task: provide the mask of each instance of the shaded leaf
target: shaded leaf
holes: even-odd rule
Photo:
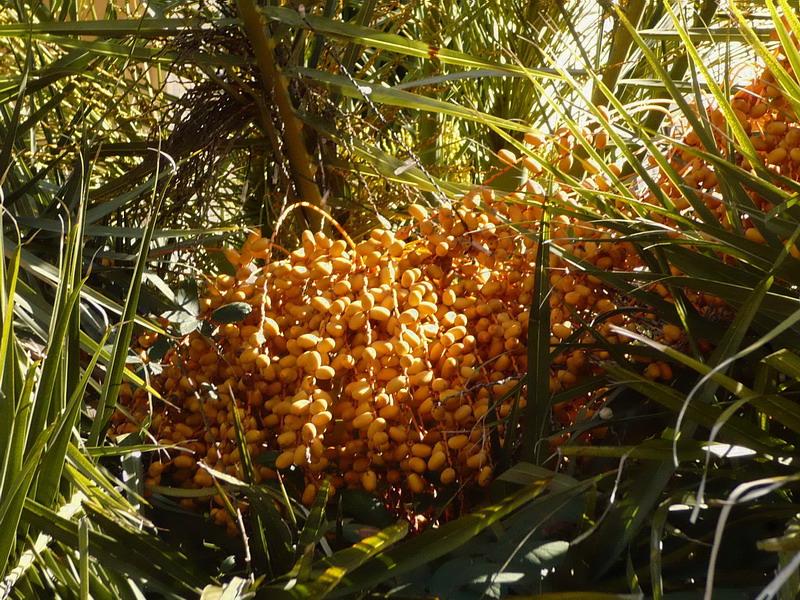
[[[244,302],[235,302],[217,308],[211,315],[212,320],[221,324],[229,324],[241,322],[249,315],[252,310],[252,306]]]

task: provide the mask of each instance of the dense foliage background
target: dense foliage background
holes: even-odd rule
[[[755,156],[748,137],[731,134],[725,152],[708,143],[686,148],[683,127],[711,131],[706,105],[729,106],[729,96],[768,65],[790,107],[800,107],[797,5],[787,1],[718,6],[716,2],[457,2],[339,1],[257,5],[254,1],[185,3],[4,2],[0,14],[0,166],[3,251],[0,280],[0,598],[262,598],[325,596],[612,598],[794,598],[800,590],[797,489],[800,269],[791,247],[798,237],[797,182],[741,166],[741,156]],[[733,223],[744,214],[766,235],[764,245],[703,215],[689,219],[678,206],[640,207],[633,194],[611,193],[618,210],[602,221],[624,239],[636,241],[650,272],[613,273],[603,280],[647,304],[638,280],[715,295],[735,310],[728,316],[680,314],[688,342],[684,353],[640,339],[624,351],[667,361],[678,375],[656,384],[622,361],[579,391],[607,390],[609,435],[602,445],[565,444],[557,456],[517,461],[493,484],[480,509],[410,539],[365,493],[328,510],[320,499],[309,511],[285,495],[267,496],[265,544],[287,566],[283,572],[252,558],[248,538],[228,538],[211,523],[180,508],[181,490],[162,490],[145,501],[142,455],[155,450],[143,430],[112,443],[105,431],[121,385],[146,386],[150,373],[129,345],[144,330],[175,335],[192,326],[190,282],[230,268],[219,248],[239,244],[250,227],[270,236],[280,215],[297,201],[324,208],[357,239],[376,225],[391,229],[407,223],[410,202],[436,206],[501,173],[497,151],[508,146],[534,159],[542,180],[570,182],[589,203],[598,190],[581,187],[593,147],[579,144],[570,165],[522,146],[524,133],[598,124],[610,141],[593,160],[622,167],[614,176],[620,191],[678,148],[709,161],[726,184],[721,192]],[[321,225],[317,211],[292,211],[276,241],[293,248],[302,229]],[[515,190],[521,173],[508,169],[490,181],[498,194]],[[658,232],[660,217],[673,219],[695,250]],[[232,480],[227,488],[234,497],[269,493]],[[736,131],[737,115],[729,108],[713,126]],[[575,434],[600,424],[599,414],[571,426]],[[765,212],[746,201],[755,192],[772,206]],[[785,66],[772,60],[778,40],[784,42]],[[583,210],[553,203],[552,215]],[[544,406],[570,399],[563,394],[540,399]],[[691,186],[675,186],[692,203]],[[523,449],[540,441],[520,439]]]

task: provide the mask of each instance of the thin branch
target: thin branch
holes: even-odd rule
[[[297,119],[289,95],[287,82],[275,63],[274,56],[275,42],[266,34],[265,20],[259,11],[254,0],[237,0],[237,5],[243,24],[246,36],[252,46],[264,88],[271,92],[278,109],[278,115],[283,125],[283,139],[296,191],[302,200],[318,207],[323,206],[323,200],[312,174],[311,159],[305,147],[302,131],[302,123]],[[322,222],[317,213],[312,211],[308,216],[310,226],[314,229],[320,229]]]

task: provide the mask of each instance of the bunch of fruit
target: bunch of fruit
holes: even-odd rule
[[[169,460],[150,463],[148,483],[196,488],[213,486],[213,474],[197,463],[243,477],[233,411],[237,410],[249,454],[254,457],[267,451],[279,451],[273,465],[259,467],[254,474],[256,481],[276,477],[276,469],[299,468],[307,478],[302,500],[310,504],[323,477],[332,477],[333,489],[348,486],[393,493],[398,498],[456,482],[485,485],[492,479],[491,426],[504,438],[504,424],[515,404],[523,410],[527,397],[519,392],[527,367],[527,334],[535,277],[536,242],[516,229],[521,223],[537,224],[543,214],[541,206],[476,193],[431,214],[416,204],[408,208],[416,224],[396,233],[377,229],[357,245],[304,231],[301,246],[282,260],[273,260],[270,240],[252,234],[240,250],[226,252],[237,273],[214,277],[201,301],[203,316],[211,321],[230,305],[248,305],[239,322],[218,323],[210,337],[196,330],[165,358],[164,369],[151,383],[168,402],[153,415],[151,429],[160,444],[179,443],[184,450]],[[571,312],[593,321],[611,341],[610,324],[625,324],[612,292],[593,277],[577,272],[553,256],[550,264],[552,344],[569,340],[591,342],[590,334],[579,334]],[[629,269],[637,263],[634,248],[626,242],[593,241],[607,234],[583,223],[556,220],[552,240],[602,269]],[[572,385],[601,368],[581,348],[562,354],[551,367],[550,388],[554,392]],[[134,419],[142,420],[149,402],[145,390],[125,391]],[[558,408],[557,416],[572,420],[585,398]],[[120,412],[115,418],[117,434],[137,430]],[[146,333],[138,339],[142,349],[152,345],[155,336]]]
[[[505,430],[512,410],[525,408],[524,377],[527,371],[527,336],[536,275],[537,235],[547,201],[537,176],[544,170],[538,161],[502,150],[499,158],[510,165],[523,165],[529,177],[515,193],[500,198],[487,188],[478,189],[453,204],[430,211],[419,205],[409,205],[410,224],[395,232],[375,228],[359,243],[305,230],[298,248],[279,259],[273,241],[252,233],[240,250],[226,250],[236,274],[211,277],[201,301],[201,317],[214,326],[210,334],[197,330],[180,340],[163,360],[163,371],[150,382],[167,402],[156,402],[150,428],[157,442],[181,448],[149,464],[147,484],[197,488],[213,487],[215,470],[243,478],[242,451],[255,458],[269,454],[274,460],[255,462],[255,482],[276,478],[279,470],[298,469],[304,477],[303,502],[312,502],[323,479],[332,478],[332,491],[348,486],[378,493],[391,505],[399,506],[413,494],[433,493],[450,484],[485,486],[493,477],[492,430],[501,444],[515,432]],[[600,371],[608,353],[594,345],[597,333],[613,344],[627,341],[614,333],[612,326],[633,328],[649,318],[651,334],[669,344],[678,344],[684,333],[675,325],[662,323],[649,311],[619,311],[625,300],[599,279],[550,252],[548,265],[551,344],[576,346],[560,352],[550,367],[550,392],[563,390]],[[796,180],[800,166],[800,133],[795,116],[767,72],[733,98],[732,107],[768,167]],[[634,245],[593,222],[562,215],[552,218],[549,244],[601,271],[630,271],[644,267]],[[700,197],[725,222],[715,170],[691,152],[677,149],[670,158],[687,183],[703,192]],[[112,434],[134,432],[150,411],[147,391],[124,387],[120,402],[129,410],[114,414]],[[577,140],[564,128],[549,139],[530,133],[524,141],[565,170],[570,169]],[[554,421],[563,426],[596,409],[593,396],[554,405]],[[613,183],[587,160],[584,189],[608,190]],[[581,202],[572,187],[557,184],[547,195],[562,205]],[[670,380],[673,372],[666,362],[654,361],[642,366],[647,378]],[[708,115],[721,148],[726,141],[721,111],[713,108]],[[699,293],[689,297],[698,307],[718,305],[717,298]],[[601,151],[607,143],[604,132],[583,134]],[[226,510],[212,509],[219,522],[235,529]],[[137,341],[144,352],[156,339],[146,332]],[[750,222],[743,223],[749,239],[764,241]],[[669,193],[680,209],[691,210],[676,189]],[[186,500],[184,505],[208,509],[208,499]],[[683,137],[687,146],[701,143],[695,131]],[[650,288],[669,300],[668,288],[656,283]],[[579,323],[593,322],[594,334]],[[664,190],[671,185],[662,172]]]

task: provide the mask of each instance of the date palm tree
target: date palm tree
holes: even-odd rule
[[[309,2],[87,3],[78,0],[16,1],[0,11],[0,171],[3,257],[0,274],[0,596],[18,598],[222,598],[386,595],[461,597],[619,598],[720,597],[794,597],[800,588],[794,468],[800,417],[795,401],[800,371],[798,343],[797,180],[775,171],[729,100],[767,65],[792,127],[800,100],[797,8],[786,0],[755,5],[668,1],[398,2],[379,0]],[[394,523],[367,494],[354,494],[336,510],[327,507],[325,486],[309,511],[283,490],[229,479],[214,493],[251,502],[249,537],[230,540],[178,503],[194,490],[145,489],[141,454],[158,451],[142,422],[140,430],[112,441],[105,433],[121,385],[146,386],[156,366],[129,350],[131,336],[149,329],[174,340],[197,328],[195,279],[230,268],[219,250],[257,227],[269,235],[286,208],[301,202],[279,234],[290,247],[301,229],[322,227],[316,208],[328,212],[355,237],[375,226],[401,226],[411,201],[438,206],[485,182],[500,196],[514,191],[531,175],[544,186],[569,185],[579,202],[553,199],[542,222],[517,226],[547,247],[548,219],[574,215],[634,244],[647,270],[590,273],[645,307],[662,306],[657,318],[687,331],[681,351],[655,343],[642,328],[611,346],[605,372],[571,392],[549,393],[546,374],[563,347],[551,347],[548,318],[532,321],[530,373],[519,389],[537,392],[505,454],[504,471],[479,510],[409,538],[406,522]],[[711,165],[731,229],[698,208],[698,194],[674,165],[675,154]],[[604,399],[609,410],[560,430],[549,419],[553,405],[593,392]],[[556,457],[542,455],[542,438],[579,433],[606,424],[614,434],[602,445],[565,444]],[[526,134],[549,140],[567,131],[577,140],[567,161],[525,143]],[[656,357],[681,375],[657,384],[634,367],[636,356]],[[720,327],[719,314],[694,313],[685,295],[708,294],[722,300],[728,327]],[[542,264],[532,314],[547,306],[547,271]],[[677,301],[666,308],[644,288],[660,281]],[[496,154],[506,147],[525,160],[507,169]],[[608,191],[585,183],[596,169],[609,176]],[[667,185],[680,200],[644,205],[643,193],[664,199]],[[360,537],[345,515],[374,528]],[[745,548],[749,560],[740,562],[730,548]],[[680,235],[665,235],[666,219]],[[681,127],[696,132],[691,145]]]

